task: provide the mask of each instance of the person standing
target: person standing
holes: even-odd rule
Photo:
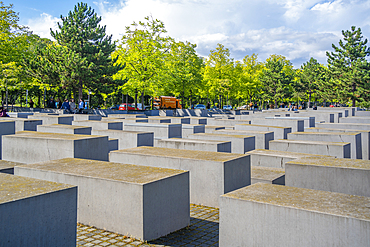
[[[84,108],[84,103],[82,99],[80,99],[78,109],[79,107],[79,112],[81,113]]]
[[[30,108],[33,108],[34,106],[34,102],[32,100],[31,98],[29,104]]]
[[[74,99],[71,99],[71,102],[69,103],[70,109],[72,113],[75,113],[76,107],[76,103],[75,105]]]
[[[50,108],[56,108],[56,104],[53,98],[52,96],[48,102],[47,107]]]

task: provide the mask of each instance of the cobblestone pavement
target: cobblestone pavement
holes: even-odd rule
[[[100,246],[98,247],[107,246],[111,247],[120,246],[167,246],[218,246],[219,232],[219,210],[215,208],[191,204],[190,207],[190,225],[182,229],[160,238],[149,242],[144,242],[119,234],[80,224],[77,225],[77,246]]]

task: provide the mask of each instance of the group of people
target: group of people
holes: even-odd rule
[[[76,113],[77,111],[76,106],[76,102],[75,104],[74,99],[70,99],[72,100],[70,101],[66,98],[63,103],[62,103],[60,99],[59,98],[56,102],[51,96],[51,99],[48,101],[47,106],[49,108],[63,109],[71,112],[72,113]],[[80,101],[78,105],[78,112],[82,112],[82,111],[87,105],[81,98]]]

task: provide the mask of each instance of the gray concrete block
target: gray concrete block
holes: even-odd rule
[[[0,160],[0,173],[13,174],[14,174],[14,168],[15,166],[24,165],[24,163],[13,162],[2,160]]]
[[[171,120],[171,123],[186,124],[191,124],[191,119],[188,117],[165,117]]]
[[[296,116],[292,117],[265,117],[265,119],[273,119],[290,120],[303,120],[304,122],[304,128],[316,127],[315,126],[315,117],[303,117]]]
[[[318,123],[316,127],[321,128],[342,129],[347,129],[364,130],[369,130],[370,132],[370,124],[351,123],[350,123],[320,123],[319,125]]]
[[[42,132],[52,133],[71,134],[87,135],[91,135],[91,127],[78,126],[74,125],[50,124],[52,125],[38,125],[37,127],[37,131]]]
[[[189,135],[199,133],[205,133],[205,125],[195,124],[183,124],[182,127],[182,138],[188,138]]]
[[[208,123],[208,118],[202,117],[190,117],[190,124],[198,124],[207,125]]]
[[[176,169],[182,169],[190,171],[190,202],[196,204],[201,204],[213,207],[219,207],[219,196],[223,194],[245,186],[250,185],[250,161],[248,155],[232,154],[228,153],[199,151],[183,150],[152,147],[141,147],[137,148],[115,151],[110,153],[110,162],[116,162]]]
[[[225,126],[219,126],[205,125],[205,133],[212,133],[216,130],[225,130]]]
[[[357,123],[366,124],[370,124],[370,117],[359,117],[355,116],[357,117],[353,117],[341,118],[339,122],[340,123]]]
[[[222,152],[231,153],[232,148],[232,144],[230,141],[212,140],[189,139],[175,138],[171,138],[167,139],[155,139],[154,146],[156,147],[187,150],[201,151],[218,152]]]
[[[72,120],[77,121],[85,121],[90,120],[101,121],[103,116],[99,115],[83,114],[73,114],[74,119]]]
[[[15,133],[15,122],[13,121],[6,121],[2,120],[4,121],[0,121],[0,160],[3,159],[2,156],[2,152],[3,146],[2,142],[3,136],[8,135],[16,134]],[[4,146],[6,145],[4,142]]]
[[[292,128],[290,127],[271,126],[267,125],[259,125],[249,124],[251,125],[245,124],[238,124],[236,125],[235,126],[235,130],[243,130],[264,131],[273,131],[274,133],[274,139],[287,139],[287,135],[292,132]]]
[[[35,119],[42,120],[42,122],[44,125],[57,124],[61,124],[72,125],[73,117],[74,116],[70,116],[48,115],[32,115],[28,116],[28,119]]]
[[[284,169],[285,167],[285,163],[296,159],[309,156],[312,157],[330,157],[332,156],[324,155],[319,155],[303,153],[293,152],[280,151],[272,150],[261,149],[257,149],[247,152],[246,154],[250,155],[251,162],[251,166],[255,167],[259,166],[266,167]]]
[[[22,177],[0,173],[0,246],[54,246],[67,247],[76,245],[77,204],[77,187],[65,184],[50,182],[42,180]]]
[[[351,158],[354,159],[362,159],[362,153],[361,134],[357,132],[353,133],[347,132],[295,132],[293,133],[289,133],[288,135],[288,139],[291,140],[314,141],[338,142],[347,142],[351,143]]]
[[[170,118],[158,117],[151,117],[149,118],[148,119],[148,123],[171,123],[171,119]]]
[[[357,133],[361,133],[361,137],[362,153],[362,159],[370,160],[370,130],[362,130],[342,129],[338,129],[320,128],[309,128],[304,131],[309,132],[344,132]]]
[[[231,141],[231,151],[232,153],[236,153],[243,154],[247,152],[255,149],[255,136],[247,135],[240,135],[220,134],[199,133],[197,134],[188,135],[190,139],[206,140]]]
[[[254,118],[251,120],[251,124],[256,125],[265,125],[272,126],[287,127],[291,127],[291,131],[294,132],[303,132],[304,130],[304,120],[296,120],[290,119],[292,120],[286,119],[258,119]]]
[[[154,133],[152,132],[137,131],[115,130],[93,130],[92,133],[94,135],[100,135],[107,136],[110,138],[117,138],[118,140],[118,149],[123,149],[136,147],[143,146],[153,146],[154,144]]]
[[[27,119],[29,115],[34,115],[34,113],[30,112],[9,112],[8,115],[13,118],[25,118]]]
[[[287,162],[285,166],[286,176],[286,185],[289,186],[303,188],[329,191],[349,194],[354,195],[370,197],[370,192],[369,188],[370,180],[370,161],[331,158],[315,157],[306,157]]]
[[[274,168],[269,167],[251,166],[251,184],[260,183],[274,184],[281,185],[285,185],[285,173],[284,169]]]
[[[152,123],[124,123],[124,130],[133,131],[135,131],[154,132],[154,138],[164,139],[169,138],[181,138],[182,136],[182,125],[180,124],[176,124],[160,123],[156,124]]]
[[[72,125],[79,126],[91,127],[93,131],[94,130],[109,130],[107,129],[122,130],[123,128],[123,124],[122,122],[106,121],[98,121],[91,120],[87,121],[74,121],[73,120]]]
[[[220,227],[219,232],[220,246],[281,246],[294,247],[299,246],[303,247],[322,246],[370,246],[370,219],[369,212],[370,198],[331,192],[297,188],[291,187],[258,183],[229,193],[220,197]]]
[[[222,134],[241,135],[246,135],[255,136],[255,148],[258,149],[269,149],[269,141],[274,140],[274,132],[272,131],[253,131],[243,130],[245,131],[237,130],[216,130],[211,133],[218,134],[216,133]]]
[[[296,152],[300,153],[304,152],[310,154],[327,155],[339,158],[351,158],[351,144],[348,142],[333,142],[313,141],[291,140],[274,140],[270,142],[270,150],[284,151],[289,152]]]
[[[49,133],[25,131],[26,132],[19,132],[15,135],[8,135],[2,137],[3,148],[2,152],[4,160],[29,164],[39,162],[64,158],[77,158],[101,160],[108,160],[108,136],[77,135]]]
[[[356,114],[357,117],[370,117],[370,111],[357,111]]]
[[[114,151],[119,149],[119,139],[109,138],[108,141],[108,152]]]
[[[187,226],[190,222],[189,181],[189,171],[159,168],[79,159],[62,159],[42,163],[16,167],[14,174],[51,181],[57,181],[78,186],[78,222],[110,231],[132,236],[137,239],[150,240],[158,238]]]
[[[137,123],[141,122],[146,123],[148,122],[148,118],[126,118],[128,119],[122,118],[105,117],[101,119],[103,120],[102,121],[118,122],[122,122],[123,124],[126,123]]]
[[[235,126],[237,124],[249,124],[252,122],[249,120],[243,120],[227,119],[209,118],[208,117],[207,124],[207,125],[224,126]]]
[[[126,119],[133,118],[146,118],[148,117],[144,114],[121,114],[117,113],[119,114],[108,114],[108,118],[122,118]]]

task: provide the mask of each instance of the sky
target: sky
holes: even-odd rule
[[[294,67],[298,68],[312,57],[316,59],[323,64],[327,64],[326,51],[333,51],[332,44],[338,45],[339,40],[343,39],[342,30],[348,30],[353,26],[360,27],[364,38],[370,38],[370,0],[335,0],[331,1],[301,0],[102,0],[83,1],[93,8],[102,18],[101,25],[106,25],[107,34],[112,34],[114,40],[119,40],[125,31],[125,27],[135,22],[144,21],[144,17],[151,15],[156,19],[163,21],[168,32],[164,34],[174,38],[178,41],[188,41],[197,45],[196,50],[199,56],[207,57],[211,50],[216,49],[218,42],[230,49],[231,58],[241,61],[246,55],[258,54],[259,61],[263,62],[272,54],[283,55],[293,63]],[[20,24],[28,26],[36,34],[42,37],[50,38],[50,28],[56,30],[61,15],[65,16],[73,10],[78,1],[65,0],[61,1],[39,0],[3,0],[5,5],[12,3],[15,11],[19,12]]]

